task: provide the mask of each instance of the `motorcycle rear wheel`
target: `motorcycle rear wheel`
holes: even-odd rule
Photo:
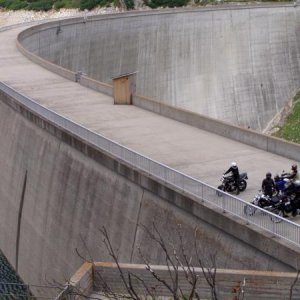
[[[239,190],[240,192],[245,191],[245,190],[247,187],[247,183],[243,178],[239,183],[238,188],[239,186]]]
[[[277,217],[272,215],[270,217],[271,221],[275,223],[279,223],[282,222],[282,219],[281,219],[283,216],[283,211],[278,209],[275,209],[271,211],[273,213],[279,216],[280,218]]]

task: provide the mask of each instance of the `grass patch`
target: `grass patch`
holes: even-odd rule
[[[300,89],[295,96],[293,100],[294,103],[292,112],[288,115],[286,119],[284,124],[282,126],[278,126],[279,130],[275,133],[273,135],[280,138],[297,143],[300,143]]]

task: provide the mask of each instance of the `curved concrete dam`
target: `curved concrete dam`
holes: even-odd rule
[[[140,95],[238,125],[259,130],[263,130],[292,97],[300,86],[300,8],[289,5],[266,7],[250,7],[237,9],[201,10],[181,10],[170,13],[166,12],[150,12],[146,14],[131,14],[124,16],[94,18],[87,22],[80,21],[69,24],[63,22],[50,26],[43,26],[30,30],[30,34],[23,41],[24,46],[30,51],[54,63],[74,71],[82,71],[90,77],[102,82],[110,83],[113,76],[137,71],[136,86],[136,93]]]
[[[0,197],[2,208],[0,212],[0,247],[26,282],[35,284],[43,281],[44,277],[64,281],[78,268],[82,261],[74,249],[87,257],[92,256],[94,260],[110,260],[101,241],[102,237],[97,229],[103,225],[107,227],[114,246],[119,249],[121,262],[140,262],[137,246],[141,245],[153,263],[161,264],[164,259],[159,251],[137,224],[141,223],[151,227],[152,219],[156,220],[164,236],[172,236],[178,223],[187,230],[186,241],[189,245],[193,240],[193,230],[197,225],[200,229],[198,240],[209,250],[218,248],[218,267],[229,268],[292,271],[300,260],[299,247],[245,222],[189,195],[144,172],[100,149],[79,135],[73,134],[38,113],[33,113],[29,106],[20,103],[18,94],[9,97],[5,90],[0,93],[0,137],[2,142],[0,148]],[[290,165],[290,160],[281,156],[281,152],[266,152],[272,147],[283,150],[293,146],[294,160],[298,161],[299,147],[249,131],[237,129],[243,137],[247,135],[265,143],[267,147],[262,150],[215,135],[185,124],[168,119],[133,106],[112,106],[112,99],[63,78],[31,63],[16,50],[15,39],[20,29],[0,33],[0,55],[1,61],[0,80],[68,119],[116,141],[143,154],[189,174],[206,179],[211,178],[216,179],[216,175],[231,156],[239,159],[252,176],[248,186],[256,191],[255,176],[259,182],[266,167],[281,167]],[[74,27],[78,19],[41,25],[38,44],[48,43],[49,29],[58,39],[65,29]],[[37,27],[26,32],[29,39],[23,43],[33,42]]]

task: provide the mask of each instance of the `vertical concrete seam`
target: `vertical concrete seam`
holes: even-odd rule
[[[18,215],[17,231],[16,244],[16,261],[15,268],[18,273],[18,266],[19,248],[20,234],[22,215],[23,207],[25,195],[26,186],[27,182],[27,171],[26,169],[23,186],[20,203]]]
[[[134,245],[135,247],[137,233],[138,227],[140,216],[141,208],[144,195],[144,193],[145,189],[143,187],[142,191],[142,195],[141,197],[139,209],[137,219],[135,231],[134,235],[134,239],[133,241],[131,255],[130,259],[130,263],[132,263],[132,259],[134,250]]]
[[[237,123],[240,124],[239,115],[238,110],[237,112],[237,107],[238,105],[236,99],[235,84],[235,80],[233,75],[231,75],[232,85],[233,94],[234,110],[235,116],[237,120]],[[233,20],[232,11],[230,11],[230,28],[231,34],[233,31]],[[232,40],[231,38],[230,40],[230,49],[231,53],[233,51]],[[223,89],[223,94],[224,92],[224,87]]]

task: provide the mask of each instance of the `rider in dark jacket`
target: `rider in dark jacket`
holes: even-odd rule
[[[237,194],[239,194],[239,189],[238,184],[240,176],[239,174],[239,170],[237,166],[236,162],[232,162],[230,168],[223,174],[225,175],[231,172],[232,173],[232,177],[234,181],[235,185],[237,189]]]
[[[273,178],[272,180],[272,175],[269,171],[266,175],[266,177],[262,182],[262,191],[263,191],[265,195],[269,196],[271,198],[275,189],[275,184]]]

